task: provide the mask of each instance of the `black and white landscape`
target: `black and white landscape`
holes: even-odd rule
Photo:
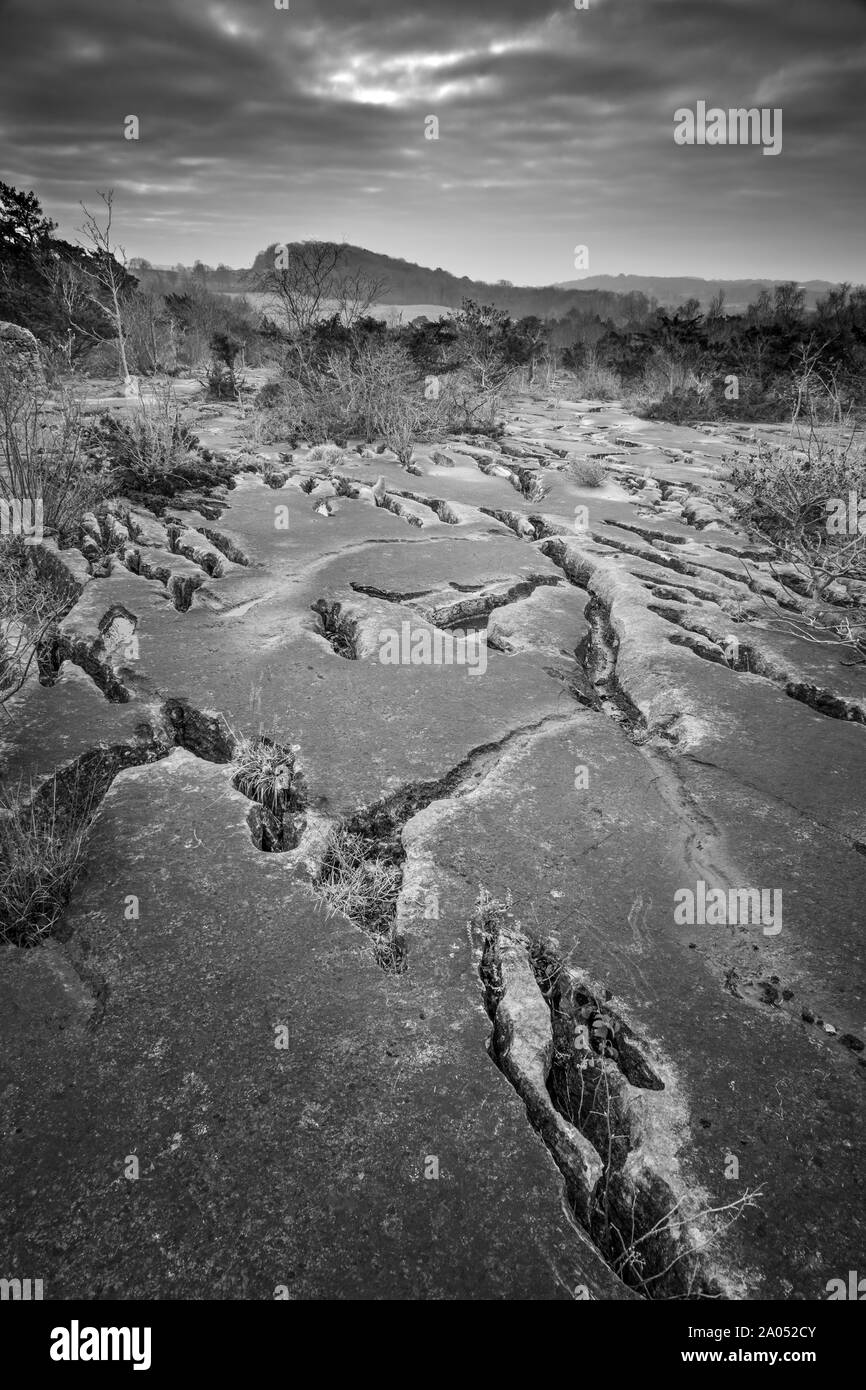
[[[721,1318],[720,1306],[866,1298],[863,1125],[866,856],[866,275],[863,264],[866,12],[860,0],[439,0],[8,2],[2,7],[0,314],[0,1287],[1,1300],[123,1301],[138,1324],[149,1301],[576,1301],[689,1303],[691,1323]],[[51,1358],[90,1360],[78,1323]]]

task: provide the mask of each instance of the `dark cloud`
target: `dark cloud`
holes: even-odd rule
[[[592,0],[583,12],[569,0],[292,0],[286,12],[263,0],[9,0],[2,8],[4,50],[0,113],[7,179],[34,187],[67,234],[78,223],[77,204],[107,185],[116,188],[119,225],[129,251],[167,262],[194,258],[243,264],[268,241],[303,236],[339,237],[461,273],[539,282],[573,277],[573,247],[589,245],[591,270],[865,279],[860,240],[866,108],[861,97],[866,41],[866,6],[853,0]],[[700,99],[721,107],[763,105],[783,108],[783,153],[770,159],[754,148],[682,148],[673,144],[673,112]],[[123,140],[123,118],[132,113],[141,119],[141,141]],[[431,114],[440,120],[440,140],[424,140],[424,120]]]

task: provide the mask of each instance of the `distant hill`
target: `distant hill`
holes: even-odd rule
[[[742,312],[761,290],[783,282],[766,280],[708,280],[695,277],[654,277],[634,275],[594,276],[547,286],[515,286],[503,281],[492,283],[454,275],[440,268],[430,269],[412,262],[346,244],[344,249],[344,267],[350,274],[360,272],[383,287],[376,297],[377,305],[460,307],[466,297],[507,310],[512,317],[563,318],[572,313],[584,319],[596,317],[622,324],[642,318],[655,303],[672,309],[695,297],[705,309],[720,287],[726,291],[726,310],[731,313]],[[273,265],[277,242],[258,253],[251,269],[211,268],[199,264],[191,270],[142,265],[132,261],[131,268],[144,286],[170,293],[196,281],[219,293],[242,293],[256,290],[259,273]],[[804,283],[808,308],[831,287],[831,282],[815,280]]]
[[[466,297],[507,310],[515,318],[534,315],[540,318],[563,317],[573,309],[579,314],[624,321],[647,306],[637,298],[626,303],[627,291],[614,292],[591,287],[565,288],[554,286],[514,286],[504,282],[492,283],[454,275],[440,268],[429,269],[408,261],[349,245],[344,245],[344,268],[351,273],[361,272],[369,279],[383,283],[382,291],[376,296],[378,304],[413,305],[434,305],[459,309]],[[273,243],[256,257],[250,273],[252,277],[273,265],[276,248],[280,243]]]
[[[637,292],[656,299],[661,306],[676,308],[694,297],[705,310],[720,289],[725,290],[725,307],[728,312],[743,312],[763,288],[771,290],[783,280],[709,280],[696,277],[666,277],[620,274],[616,275],[598,275],[559,283],[559,288],[566,290],[601,290],[621,294]],[[806,308],[813,308],[818,298],[824,296],[834,283],[822,280],[800,281],[800,287],[806,291]]]

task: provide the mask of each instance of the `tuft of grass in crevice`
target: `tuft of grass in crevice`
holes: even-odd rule
[[[92,783],[82,796],[76,795],[56,776],[37,793],[33,787],[6,789],[0,796],[0,940],[21,947],[34,947],[51,934],[65,907],[82,866],[87,836],[96,805]]]
[[[313,612],[317,614],[319,621],[319,634],[326,639],[336,654],[348,660],[357,660],[355,640],[356,624],[342,614],[340,603],[319,599],[311,606]]]
[[[397,902],[402,882],[402,867],[389,857],[376,854],[374,844],[356,832],[340,827],[332,835],[316,884],[316,889],[330,912],[339,912],[371,937],[377,961],[383,969],[392,973],[402,973],[406,970],[405,947],[397,932],[396,924]]]
[[[294,753],[263,734],[251,738],[241,734],[236,740],[232,760],[236,768],[232,780],[234,787],[262,807],[258,835],[261,850],[279,853],[296,847],[303,832],[305,821],[306,792],[302,775],[296,771]]]
[[[294,769],[294,754],[262,734],[253,738],[242,735],[237,739],[233,759],[238,769],[233,779],[234,785],[247,796],[257,801],[275,814],[289,809],[296,795],[293,791]]]

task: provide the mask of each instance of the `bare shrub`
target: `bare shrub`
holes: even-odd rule
[[[51,647],[57,624],[74,603],[75,592],[72,587],[59,582],[57,570],[40,564],[32,547],[27,546],[21,537],[0,541],[0,704],[23,687],[35,664]]]
[[[257,394],[248,422],[249,435],[255,446],[272,444],[285,441],[295,444],[300,438],[298,412],[299,396],[293,380],[270,382]]]
[[[170,383],[154,383],[151,400],[138,402],[130,414],[108,414],[101,416],[97,426],[89,431],[88,443],[109,470],[116,490],[121,491],[154,488],[158,491],[173,484],[197,443],[196,438],[181,420],[180,409]]]
[[[287,351],[285,376],[262,389],[256,401],[256,436],[264,443],[307,440],[316,445],[345,445],[350,438],[384,442],[408,468],[417,442],[437,439],[452,430],[494,430],[498,390],[480,392],[470,373],[462,370],[443,373],[436,393],[425,391],[425,380],[405,345],[392,339],[355,336],[349,348],[316,355],[300,340]]]
[[[27,499],[34,503],[41,498],[44,527],[62,534],[73,531],[80,516],[105,496],[109,482],[106,472],[88,456],[85,446],[85,428],[80,405],[70,391],[61,389],[52,397],[45,385],[22,389],[20,383],[4,369],[0,369],[0,499],[9,504]]]
[[[578,485],[587,488],[594,488],[602,486],[606,478],[606,473],[604,467],[598,460],[591,458],[579,458],[575,457],[568,460],[568,471],[570,479]]]
[[[788,436],[782,443],[760,440],[755,455],[745,460],[739,457],[730,462],[729,480],[736,490],[735,507],[738,516],[774,545],[780,556],[803,572],[805,593],[819,595],[829,584],[851,577],[866,581],[866,534],[836,534],[829,525],[831,499],[839,499],[847,505],[850,492],[861,496],[866,485],[866,449],[862,433],[837,403],[836,416],[828,423],[817,421],[811,407],[797,407]]]
[[[623,391],[621,378],[615,371],[599,363],[597,351],[594,347],[589,347],[586,352],[584,364],[574,371],[572,389],[576,399],[599,400],[612,400],[621,398]]]
[[[25,793],[21,787],[0,793],[0,939],[21,946],[33,946],[50,933],[67,902],[82,863],[91,816],[90,798],[70,809],[55,777],[50,793],[36,798],[32,786]]]
[[[639,415],[646,415],[657,411],[662,418],[688,418],[705,414],[712,391],[712,378],[706,375],[697,373],[689,366],[665,350],[656,348],[637,382],[620,392],[625,407]],[[681,402],[681,408],[677,409],[677,402]]]
[[[323,363],[317,364],[299,347],[295,351],[291,374],[284,379],[269,421],[263,426],[263,434],[272,438],[306,438],[316,445],[345,444],[349,438],[382,439],[405,465],[410,462],[415,441],[433,424],[433,413],[424,398],[418,372],[407,350],[398,343],[364,340],[349,351],[328,353]]]
[[[126,335],[126,347],[129,363],[135,373],[149,377],[163,371],[174,371],[177,367],[177,338],[175,322],[168,310],[164,297],[153,290],[139,291],[125,297],[123,304],[123,313]]]
[[[457,370],[443,377],[438,398],[431,408],[431,419],[438,435],[449,431],[462,432],[495,433],[497,429],[497,417],[501,407],[503,384],[499,383],[487,390],[479,388],[476,378],[469,371]]]
[[[241,343],[228,332],[216,331],[212,336],[210,342],[210,357],[202,383],[206,387],[208,399],[216,401],[232,401],[240,406],[241,414],[245,416],[244,394],[245,384],[243,377],[238,374],[236,360],[242,348]]]
[[[323,464],[328,470],[344,461],[345,455],[343,449],[336,445],[328,443],[323,445],[317,445],[309,452],[309,461]]]
[[[728,479],[735,490],[734,513],[773,548],[778,561],[772,566],[775,577],[793,596],[792,608],[801,608],[801,616],[780,618],[786,629],[814,641],[838,641],[856,651],[858,661],[866,659],[866,536],[857,525],[833,525],[839,510],[848,523],[849,497],[861,500],[866,492],[866,440],[850,414],[843,406],[834,381],[821,379],[809,364],[799,383],[789,436],[780,443],[761,440],[753,457],[727,459]]]

